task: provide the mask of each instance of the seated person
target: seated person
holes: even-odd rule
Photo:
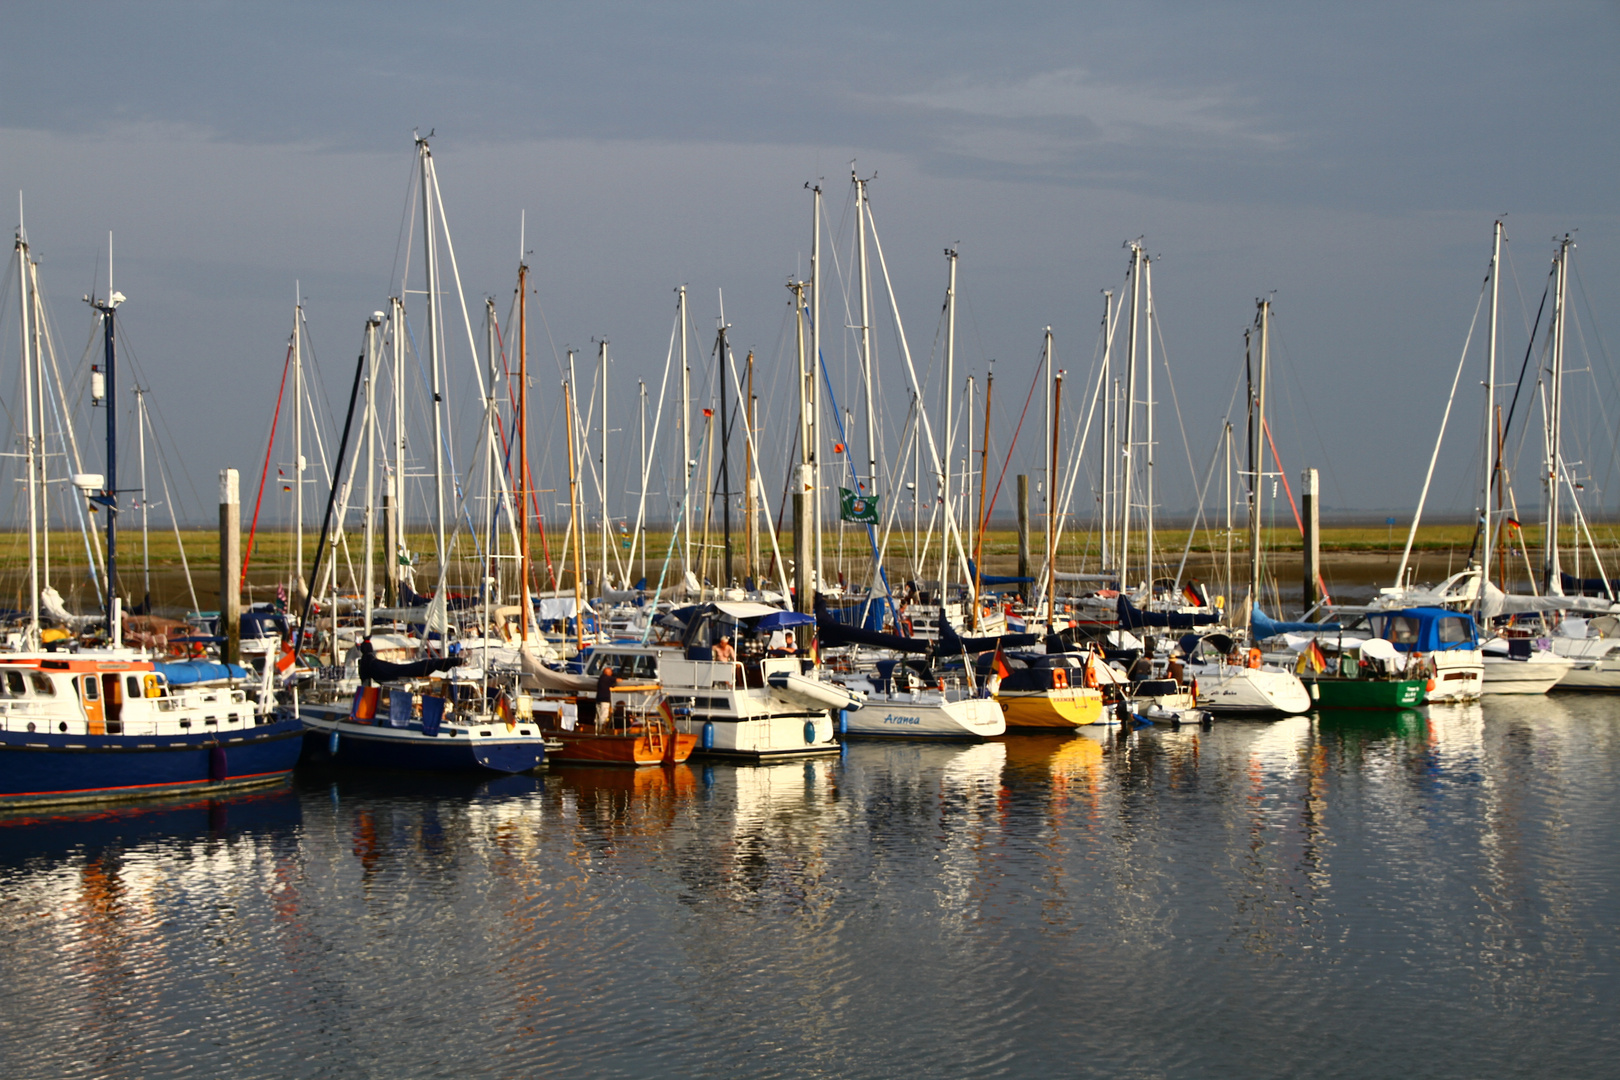
[[[729,636],[722,636],[713,648],[713,659],[717,662],[727,663],[735,661],[736,655]]]

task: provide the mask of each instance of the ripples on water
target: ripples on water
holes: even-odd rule
[[[1217,725],[1213,730],[1015,738],[971,747],[860,742],[845,757],[764,767],[696,766],[635,772],[565,768],[478,785],[402,776],[300,775],[291,786],[234,799],[0,821],[0,1073],[7,1077],[690,1076],[1489,1076],[1614,1075],[1620,902],[1620,700],[1560,696],[1408,713]]]

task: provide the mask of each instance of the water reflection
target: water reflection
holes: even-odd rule
[[[980,744],[858,743],[845,756],[762,767],[719,765],[634,770],[554,767],[541,776],[479,783],[385,774],[301,773],[293,786],[236,798],[0,819],[0,1025],[29,1035],[0,1047],[6,1076],[752,1074],[795,1076],[1050,1074],[1392,1075],[1421,1060],[1432,1075],[1587,1073],[1610,1038],[1620,846],[1610,825],[1620,802],[1620,701],[1571,698],[1185,727],[1013,736]]]

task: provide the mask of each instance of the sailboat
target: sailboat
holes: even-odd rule
[[[423,615],[426,629],[440,634],[441,651],[401,664],[380,659],[368,638],[346,658],[339,678],[318,680],[305,691],[296,682],[285,691],[292,710],[301,718],[316,752],[341,765],[369,768],[516,773],[532,770],[543,761],[547,738],[533,718],[530,698],[513,684],[493,682],[483,668],[461,668],[462,657],[450,656],[449,551],[446,526],[445,420],[442,388],[445,377],[444,317],[440,305],[439,245],[441,237],[455,267],[428,139],[416,138],[423,232],[427,355],[422,358],[430,374],[434,456],[434,526],[438,579]],[[357,363],[344,435],[310,580],[318,581],[355,403],[375,350],[373,346]],[[396,361],[407,335],[402,301],[392,303]],[[493,406],[494,386],[479,373],[487,409]],[[299,633],[308,627],[309,602],[305,602]],[[403,533],[403,507],[396,507],[398,533]],[[374,320],[369,320],[368,344],[373,342]],[[402,382],[402,371],[394,371],[396,385]]]
[[[1254,713],[1290,715],[1309,711],[1312,697],[1294,672],[1266,664],[1254,637],[1253,616],[1257,608],[1261,578],[1261,534],[1264,467],[1264,423],[1269,361],[1270,300],[1260,300],[1257,305],[1258,373],[1251,387],[1249,415],[1249,476],[1248,505],[1250,536],[1247,590],[1243,600],[1243,628],[1250,642],[1245,649],[1238,634],[1211,634],[1196,641],[1188,651],[1187,672],[1195,679],[1198,706],[1216,713]]]

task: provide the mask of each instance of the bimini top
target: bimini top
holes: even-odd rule
[[[1475,623],[1470,615],[1436,607],[1416,607],[1383,612],[1369,612],[1367,618],[1375,636],[1389,641],[1401,652],[1421,651],[1472,650],[1478,648]]]

